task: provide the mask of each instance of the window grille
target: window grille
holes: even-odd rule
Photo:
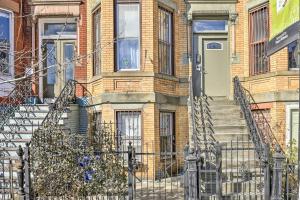
[[[174,113],[172,112],[161,112],[160,115],[160,147],[161,157],[164,158],[169,158],[171,157],[173,152],[175,152],[175,131],[174,121],[175,123],[174,117]]]
[[[173,60],[172,56],[173,52],[173,44],[172,39],[173,35],[172,31],[173,27],[172,22],[172,13],[162,8],[159,8],[159,59],[159,65],[160,73],[171,75],[175,74],[174,73],[173,64]]]
[[[267,5],[263,5],[250,11],[249,15],[250,21],[250,28],[249,26],[250,34],[250,75],[256,75],[265,73],[269,72],[270,69],[269,64],[269,60],[266,55],[267,51],[267,44],[269,36],[269,18],[268,16],[269,14]]]

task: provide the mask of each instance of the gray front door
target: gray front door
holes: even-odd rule
[[[204,89],[206,94],[210,96],[228,96],[230,91],[229,90],[230,80],[229,59],[228,48],[228,44],[227,39],[203,39],[202,42],[203,67],[204,71]]]
[[[229,57],[228,42],[226,36],[222,37],[219,35],[207,34],[205,35],[195,34],[193,39],[194,47],[193,76],[193,96],[199,96],[203,92],[210,96],[229,96],[230,92],[230,78]]]

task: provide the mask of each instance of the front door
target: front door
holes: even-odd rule
[[[196,81],[197,86],[209,96],[229,96],[230,91],[230,79],[229,58],[228,43],[227,38],[209,37],[205,37],[202,35],[195,35],[194,40],[195,44],[194,55],[194,63],[195,73],[200,72],[201,74],[201,81]]]
[[[74,50],[75,45],[75,41],[71,40],[43,40],[43,48],[44,68],[44,76],[43,80],[44,92],[44,98],[51,98],[58,97],[63,88],[68,80],[74,79],[74,64],[75,66],[74,58],[75,48]]]

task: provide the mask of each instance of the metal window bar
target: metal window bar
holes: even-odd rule
[[[249,38],[250,46],[250,75],[255,75],[262,74],[268,72],[269,72],[270,68],[269,62],[269,58],[266,57],[266,51],[269,34],[269,26],[268,11],[268,7],[266,4],[255,9],[250,11],[249,16],[250,21],[249,24],[250,32],[249,30],[250,36],[250,40]]]

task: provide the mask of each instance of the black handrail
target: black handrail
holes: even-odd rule
[[[259,158],[263,158],[263,150],[265,145],[270,145],[271,149],[279,148],[284,155],[284,151],[278,141],[274,135],[271,127],[269,123],[264,114],[255,101],[253,97],[249,91],[242,86],[238,77],[236,76],[234,79],[234,97],[236,102],[240,105],[250,132],[250,136],[254,144],[258,154]],[[252,111],[255,110],[255,112]]]

